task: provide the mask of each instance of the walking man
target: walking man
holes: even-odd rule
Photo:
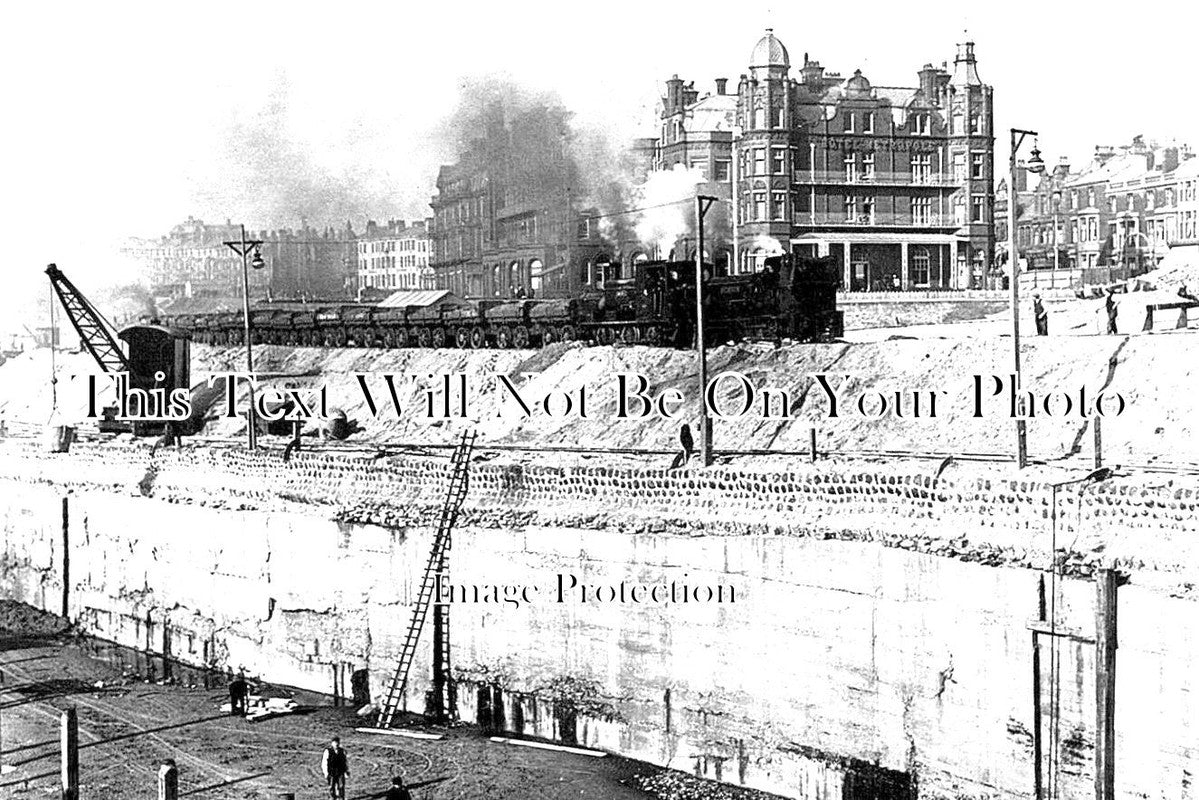
[[[229,687],[231,715],[242,716],[246,716],[249,688],[244,678],[244,672],[239,672],[238,676],[230,682]]]
[[[1107,334],[1112,335],[1118,334],[1117,325],[1118,306],[1116,304],[1114,298],[1114,289],[1108,288],[1105,303],[1105,307],[1107,318]]]
[[[324,751],[322,761],[322,771],[328,783],[331,800],[345,800],[346,794],[345,784],[349,771],[346,751],[342,748],[338,737],[333,737],[330,744]]]
[[[1033,305],[1036,329],[1037,336],[1044,336],[1048,334],[1048,317],[1039,293],[1035,293]]]

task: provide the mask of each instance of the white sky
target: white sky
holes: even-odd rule
[[[603,119],[617,131],[654,101],[673,72],[707,90],[716,76],[736,82],[762,29],[772,25],[798,65],[807,50],[828,69],[850,75],[858,67],[877,85],[913,85],[924,62],[951,61],[965,29],[976,43],[980,76],[996,89],[997,155],[1005,158],[1007,127],[1036,128],[1048,163],[1065,154],[1079,168],[1097,143],[1122,144],[1134,135],[1199,144],[1199,104],[1194,100],[1197,13],[1181,2],[1112,7],[1099,3],[1007,2],[716,2],[660,3],[626,0],[604,3],[462,0],[419,3],[34,3],[8,4],[0,24],[0,147],[3,218],[12,232],[3,249],[10,290],[0,293],[0,313],[29,306],[30,291],[45,292],[44,264],[54,260],[84,288],[121,277],[111,272],[113,246],[129,235],[158,236],[191,213],[207,221],[244,220],[249,226],[297,226],[300,212],[261,200],[291,176],[330,175],[354,196],[353,205],[376,218],[424,216],[438,162],[453,155],[427,134],[453,107],[462,78],[501,72],[524,84],[557,91],[584,124]],[[246,135],[279,143],[277,163],[253,163],[254,182],[239,176],[229,131],[240,125]]]

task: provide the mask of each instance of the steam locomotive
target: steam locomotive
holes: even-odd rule
[[[265,304],[251,310],[250,324],[254,343],[306,346],[509,348],[538,347],[561,341],[581,341],[594,344],[633,343],[687,347],[693,343],[696,319],[695,266],[692,262],[646,261],[635,264],[630,278],[607,281],[572,298],[456,301],[427,306]],[[718,277],[705,267],[703,289],[705,342],[714,343],[748,340],[830,341],[843,335],[842,313],[835,308],[839,273],[834,259],[790,254],[766,258],[762,272]],[[189,332],[197,342],[218,345],[242,344],[244,323],[241,312],[211,314],[183,314],[163,319],[164,324]]]

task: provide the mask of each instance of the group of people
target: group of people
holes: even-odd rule
[[[334,736],[322,753],[321,769],[327,783],[331,800],[346,800],[346,780],[350,773],[347,753],[341,745],[339,737]],[[235,716],[246,716],[250,691],[250,686],[243,671],[229,682],[230,713]],[[378,796],[386,800],[412,800],[412,796],[401,777],[397,776],[392,778],[390,789]]]
[[[1106,333],[1110,335],[1117,335],[1118,306],[1114,298],[1115,290],[1109,287],[1106,294],[1104,310],[1106,314]],[[1038,336],[1048,336],[1048,315],[1039,293],[1033,293],[1033,309],[1036,332]]]

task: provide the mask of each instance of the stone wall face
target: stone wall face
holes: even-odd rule
[[[1056,490],[1035,480],[829,464],[777,473],[722,471],[672,473],[619,468],[535,468],[477,464],[451,555],[451,577],[456,586],[537,586],[529,603],[456,602],[451,613],[460,713],[469,721],[579,743],[787,795],[832,800],[868,778],[933,797],[1029,795],[1032,787],[1032,636],[1026,624],[1037,615],[1037,582],[1054,538],[1071,553],[1067,573],[1046,589],[1059,627],[1094,635],[1094,588],[1086,578],[1093,565],[1118,563],[1133,575],[1119,593],[1118,790],[1127,795],[1188,798],[1199,742],[1192,663],[1199,654],[1199,616],[1187,585],[1195,559],[1195,487],[1122,479]],[[40,607],[59,610],[64,496],[71,556],[70,614],[90,633],[134,647],[321,691],[365,668],[376,697],[394,668],[424,566],[447,469],[444,459],[371,460],[305,453],[285,464],[277,455],[208,449],[161,452],[88,448],[54,456],[0,447],[3,591]],[[1042,702],[1060,705],[1056,754],[1063,796],[1091,795],[1094,752],[1094,652],[1086,644],[1042,641]],[[571,579],[593,588],[638,583],[730,587],[735,601],[661,605],[555,595]],[[420,711],[429,682],[428,630],[406,702]]]

